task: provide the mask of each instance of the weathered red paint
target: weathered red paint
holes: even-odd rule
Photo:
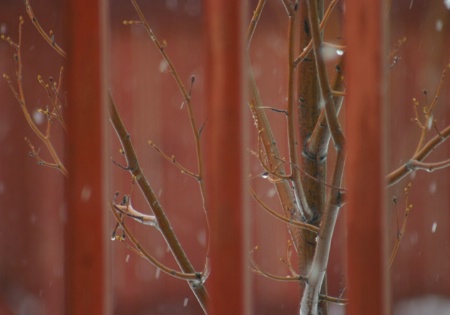
[[[246,108],[245,104],[244,45],[244,2],[239,0],[231,1],[206,1],[204,10],[206,39],[207,69],[206,103],[208,107],[208,123],[204,132],[208,138],[205,152],[207,156],[207,185],[209,196],[208,200],[211,229],[211,274],[208,284],[211,299],[210,313],[214,315],[225,314],[248,314],[250,302],[248,291],[248,266],[246,262],[248,249],[245,225],[245,217],[248,210],[245,206],[245,177],[244,148],[245,130],[243,125]]]
[[[347,54],[346,73],[347,83],[346,114],[346,131],[348,142],[347,176],[348,198],[347,214],[348,232],[347,252],[348,272],[348,297],[350,301],[346,313],[352,315],[360,314],[377,315],[389,314],[389,293],[387,276],[386,238],[387,232],[384,191],[383,129],[384,125],[383,108],[384,97],[383,92],[383,40],[382,1],[371,1],[349,0],[346,3],[346,28]]]
[[[68,121],[67,156],[69,175],[67,190],[67,221],[65,238],[66,294],[65,314],[109,314],[106,281],[106,272],[108,264],[106,257],[107,247],[105,229],[104,179],[105,153],[104,129],[106,120],[104,79],[105,75],[104,61],[105,19],[107,11],[103,0],[90,1],[72,0],[67,2],[66,12],[67,18],[67,35],[68,57],[67,63],[68,85],[68,97],[69,103],[67,117]]]

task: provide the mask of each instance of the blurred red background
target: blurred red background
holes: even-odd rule
[[[189,169],[195,169],[196,162],[186,109],[164,62],[141,27],[123,25],[121,21],[137,19],[132,7],[127,1],[112,1],[109,70],[111,90],[134,143],[142,166],[165,208],[172,224],[195,267],[200,271],[203,267],[207,234],[204,215],[196,183],[160,157],[148,144],[149,139]],[[65,219],[64,180],[56,171],[39,166],[28,155],[29,148],[23,139],[28,136],[37,147],[42,146],[29,128],[7,84],[0,84],[1,107],[0,122],[0,207],[0,314],[59,314],[63,313],[64,260],[63,233]],[[390,100],[385,129],[387,137],[387,169],[391,170],[408,160],[414,151],[421,130],[411,120],[414,115],[412,98],[416,97],[422,105],[432,102],[443,69],[450,60],[450,18],[443,2],[415,1],[393,1],[390,13],[391,26],[388,42],[389,52],[403,36],[408,39],[398,52],[399,61],[389,72]],[[405,207],[402,192],[408,182],[412,182],[409,200],[413,207],[397,258],[392,269],[392,289],[394,302],[404,298],[432,294],[450,296],[449,199],[447,193],[450,177],[449,169],[434,173],[418,172],[388,190],[388,209],[392,224],[387,227],[392,244],[397,232],[397,215],[401,224]],[[112,278],[115,314],[201,314],[200,309],[186,284],[163,274],[117,242],[112,242]],[[142,4],[148,19],[158,37],[167,42],[167,50],[186,86],[195,75],[192,93],[194,111],[199,126],[206,121],[204,133],[209,129],[205,113],[202,44],[201,2],[193,0],[168,0]],[[268,2],[252,42],[251,59],[263,101],[268,106],[283,108],[286,96],[286,14],[280,2]],[[34,112],[46,104],[46,96],[36,80],[37,75],[56,77],[63,63],[39,36],[29,20],[25,19],[22,48],[24,67],[23,81],[29,108]],[[278,260],[285,255],[288,237],[285,226],[271,218],[252,202],[251,214],[253,219],[252,244],[260,246],[254,257],[263,269],[279,274],[287,274],[289,270]],[[291,314],[296,312],[299,292],[297,284],[277,283],[254,275],[254,303],[257,314]],[[336,296],[345,288],[345,232],[342,215],[336,232],[329,267],[329,293]],[[43,0],[33,6],[45,29],[53,29],[56,41],[64,47],[63,33],[62,2]],[[157,231],[133,223],[142,245],[159,259],[172,267],[176,265]],[[27,16],[23,4],[15,1],[2,1],[0,15],[0,32],[16,40],[19,15]],[[134,207],[149,212],[127,173],[111,164],[111,198],[115,191],[132,195]],[[248,155],[251,183],[273,208],[279,205],[274,189],[258,177],[262,169],[250,150],[257,150],[253,135]],[[446,80],[434,116],[438,128],[444,128],[450,121],[450,80]],[[340,22],[343,9],[342,3],[337,9],[325,33],[326,40],[335,43],[343,43]],[[6,42],[0,42],[0,72],[15,75],[13,51]],[[283,148],[284,120],[278,113],[270,114],[279,143]],[[111,129],[111,159],[123,163],[117,140]],[[448,144],[443,144],[428,160],[439,161],[449,157]],[[55,128],[52,137],[63,153],[62,130]],[[391,201],[394,195],[398,200],[396,208]],[[253,132],[253,125],[249,120],[248,131]],[[257,4],[252,0],[251,9]],[[115,223],[111,220],[111,232]]]

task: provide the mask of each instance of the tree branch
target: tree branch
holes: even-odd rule
[[[138,186],[142,192],[145,198],[147,203],[152,210],[156,218],[158,226],[166,242],[183,273],[197,274],[180,244],[164,211],[156,195],[148,182],[139,165],[137,157],[129,135],[120,117],[111,94],[110,95],[110,101],[109,110],[111,123],[121,143],[127,163],[127,168],[135,180]],[[189,285],[206,314],[207,292],[202,281],[189,281]],[[202,278],[206,275],[203,273]]]
[[[393,185],[398,182],[409,174],[415,169],[411,168],[410,161],[414,161],[421,162],[432,152],[441,144],[447,140],[450,135],[450,126],[448,126],[438,134],[431,139],[417,152],[413,156],[409,161],[387,175],[387,181],[388,187]]]

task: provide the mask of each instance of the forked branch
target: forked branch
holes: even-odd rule
[[[148,205],[152,210],[155,216],[159,229],[179,266],[183,273],[192,274],[197,273],[192,266],[175,234],[171,225],[156,195],[151,187],[138,163],[138,159],[128,133],[120,117],[113,99],[110,94],[110,99],[109,110],[111,123],[121,143],[127,163],[126,169],[130,172],[144,196]],[[209,270],[204,270],[200,281],[189,281],[190,287],[206,314],[207,293],[203,283],[209,273]]]

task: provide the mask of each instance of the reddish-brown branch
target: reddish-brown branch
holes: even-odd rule
[[[47,125],[47,129],[45,133],[40,130],[35,123],[32,118],[27,107],[24,90],[22,82],[22,73],[23,67],[21,54],[22,32],[24,21],[22,17],[19,18],[19,37],[17,45],[8,37],[1,36],[2,39],[10,43],[15,48],[16,52],[15,56],[16,62],[16,78],[17,90],[10,78],[7,74],[3,74],[3,76],[10,88],[13,94],[17,100],[22,110],[24,116],[29,126],[36,135],[45,145],[50,155],[53,162],[39,163],[42,165],[46,165],[57,169],[66,177],[68,176],[68,172],[61,160],[55,148],[50,140],[50,133],[49,124]]]
[[[250,192],[253,198],[265,211],[279,220],[289,225],[291,225],[305,229],[315,233],[319,233],[319,228],[313,225],[307,223],[294,220],[290,218],[288,218],[276,212],[264,203],[257,195],[255,191],[251,189]]]
[[[405,203],[405,211],[403,220],[401,228],[398,232],[397,236],[390,258],[389,257],[388,268],[390,269],[395,259],[402,239],[406,230],[406,226],[408,217],[410,212],[412,209],[412,204],[409,204],[408,195],[409,197],[409,192],[411,187],[411,183],[409,183],[405,189],[404,187]]]
[[[177,271],[166,266],[159,261],[147,252],[142,246],[132,232],[125,223],[123,218],[118,214],[122,212],[119,205],[111,204],[110,205],[112,212],[118,223],[125,233],[128,239],[129,238],[132,245],[126,244],[127,247],[134,251],[134,252],[148,261],[157,268],[169,275],[179,279],[191,281],[202,281],[201,274],[197,273],[186,273]],[[124,242],[127,238],[119,237],[121,238],[116,237],[113,239],[117,239]],[[125,211],[131,211],[129,209]]]
[[[328,262],[331,243],[339,209],[342,205],[339,191],[329,189],[327,197],[326,205],[322,220],[318,239],[310,273],[303,295],[301,303],[301,314],[317,314],[318,310],[319,297]],[[337,119],[337,114],[333,96],[328,79],[325,62],[321,53],[322,41],[320,35],[320,31],[318,13],[318,7],[315,0],[308,0],[307,4],[313,44],[314,54],[320,87],[325,104],[325,115],[337,153],[335,165],[332,178],[332,185],[340,188],[342,179],[345,161],[345,153],[344,149],[345,139],[341,129],[340,124]]]
[[[288,144],[292,181],[294,188],[294,192],[297,202],[300,206],[301,216],[309,219],[313,217],[313,214],[308,204],[300,177],[300,173],[298,168],[293,167],[299,165],[296,135],[295,130],[295,112],[294,112],[296,100],[295,85],[295,68],[293,63],[295,54],[296,23],[295,14],[296,9],[291,8],[288,10],[289,14],[288,39],[288,85],[287,112]],[[286,7],[289,5],[285,3]]]
[[[110,102],[109,111],[111,123],[121,143],[127,163],[127,168],[135,180],[138,186],[142,192],[149,206],[152,210],[157,220],[159,229],[179,266],[184,273],[195,274],[196,272],[193,267],[180,244],[164,211],[156,195],[148,182],[139,165],[138,160],[128,133],[120,117],[112,97],[110,97]],[[202,281],[189,281],[190,287],[206,313],[207,293]],[[202,277],[207,273],[206,269]]]
[[[448,126],[437,135],[428,141],[410,160],[410,161],[414,161],[421,162],[432,152],[441,144],[447,140],[450,135],[450,126]],[[409,174],[413,171],[410,162],[407,162],[395,170],[388,174],[387,178],[387,182],[388,186],[392,186],[394,184],[398,182]]]
[[[66,58],[66,53],[55,41],[53,32],[51,30],[48,35],[43,29],[38,21],[37,17],[35,16],[31,6],[28,0],[25,0],[25,2],[26,10],[29,16],[35,27],[40,34],[46,41],[58,54],[64,58]]]

